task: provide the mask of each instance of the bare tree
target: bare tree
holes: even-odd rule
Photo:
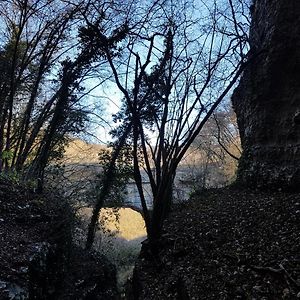
[[[235,178],[238,161],[241,154],[241,150],[239,134],[235,115],[229,101],[225,101],[212,115],[196,138],[188,151],[179,166],[181,172],[187,170],[183,176],[178,180],[191,191],[200,191],[207,188],[214,187],[220,187],[232,183]]]
[[[138,21],[134,19],[134,24],[130,23],[130,19],[126,19],[129,30],[127,37],[127,44],[123,46],[122,59],[112,56],[111,52],[104,44],[102,48],[115,79],[115,84],[123,94],[123,108],[116,118],[122,122],[121,128],[131,128],[131,134],[126,137],[132,141],[132,155],[135,181],[138,189],[152,252],[156,251],[156,242],[161,235],[163,222],[171,207],[173,185],[179,163],[214,111],[236,83],[250,58],[248,54],[247,38],[241,2],[224,1],[220,7],[214,2],[209,5],[202,2],[195,8],[190,1],[176,2],[176,5],[167,1],[157,1],[145,8]],[[145,170],[151,186],[153,205],[148,207],[143,189],[141,168]],[[103,39],[103,31],[94,23],[88,22],[88,28],[93,31],[96,38]],[[91,225],[90,232],[94,229]]]

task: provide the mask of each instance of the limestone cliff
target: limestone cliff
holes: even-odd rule
[[[232,100],[234,108],[237,114],[243,150],[243,154],[240,162],[237,182],[252,186],[261,187],[300,189],[300,59],[300,0],[258,0],[253,4],[252,15],[252,21],[250,33],[250,45],[253,52],[261,53],[257,59],[245,70],[238,87],[235,91]]]

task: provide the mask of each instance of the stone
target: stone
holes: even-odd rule
[[[300,190],[300,127],[299,123],[300,113],[300,87],[299,83],[300,69],[300,0],[274,0],[272,1],[256,1],[253,8],[252,21],[250,32],[250,45],[252,54],[257,55],[253,62],[246,68],[238,86],[233,93],[232,100],[233,106],[237,116],[243,150],[242,156],[240,160],[237,181],[242,184],[253,187],[279,189],[277,188]]]

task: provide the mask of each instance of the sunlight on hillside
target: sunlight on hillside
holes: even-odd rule
[[[123,239],[127,241],[138,240],[136,239],[144,238],[146,235],[145,223],[140,213],[137,212],[130,208],[122,208],[118,209],[116,214],[112,208],[102,208],[99,219],[102,228],[108,235],[112,235],[113,237]],[[92,212],[92,208],[82,208],[78,214],[85,219],[90,219]]]
[[[70,163],[75,164],[73,163],[84,164],[89,164],[93,163],[94,164],[99,162],[98,154],[105,146],[97,144],[89,144],[82,140],[78,139],[73,139],[75,140],[70,141],[66,148],[65,149],[64,158],[66,163]]]
[[[111,208],[105,208],[101,210],[99,221],[102,230],[98,230],[95,237],[94,248],[96,249],[106,256],[117,268],[117,274],[118,288],[122,291],[128,279],[132,274],[134,265],[141,248],[141,242],[146,239],[146,233],[145,224],[141,214],[130,208],[119,208],[117,211]],[[81,208],[78,215],[87,223],[89,222],[92,212],[92,208]]]
[[[128,241],[137,239],[146,236],[145,224],[141,214],[129,208],[120,208],[117,213],[118,214],[113,214],[113,209],[109,208],[106,208],[101,210],[100,218],[105,216],[109,216],[108,217],[107,221],[103,224],[104,228],[111,232],[115,232],[117,237],[122,238]]]

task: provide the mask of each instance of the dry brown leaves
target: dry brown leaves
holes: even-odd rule
[[[141,287],[140,299],[271,299],[300,299],[300,194],[270,193],[264,193],[247,190],[228,189],[211,190],[194,197],[194,199],[177,207],[166,222],[160,255],[162,262],[159,266],[154,267],[153,262],[142,259],[138,262],[136,271]]]

